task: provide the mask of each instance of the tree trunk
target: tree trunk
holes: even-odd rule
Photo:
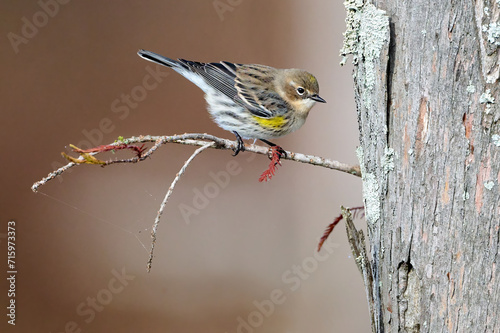
[[[373,281],[367,288],[374,332],[500,332],[500,257],[499,253],[500,221],[500,133],[499,88],[500,0],[470,1],[421,0],[403,1],[374,1],[373,6],[351,0],[344,53],[353,53],[355,58],[355,86],[360,132],[360,146],[358,150],[363,176],[363,190],[370,247],[369,273]]]

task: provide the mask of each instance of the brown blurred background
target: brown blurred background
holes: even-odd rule
[[[369,325],[362,281],[348,247],[343,223],[333,233],[327,249],[315,255],[316,244],[325,227],[339,212],[340,205],[361,205],[361,184],[358,178],[331,170],[285,161],[270,183],[258,183],[258,177],[268,164],[267,158],[243,153],[234,158],[229,151],[208,150],[196,159],[178,185],[161,220],[152,272],[146,273],[151,226],[164,194],[193,147],[167,145],[142,164],[106,167],[82,166],[41,188],[39,194],[32,193],[29,186],[66,161],[59,156],[69,143],[85,145],[84,140],[97,144],[111,143],[119,136],[180,134],[186,132],[205,132],[232,139],[233,135],[218,128],[208,117],[202,92],[187,80],[163,67],[154,79],[155,66],[135,55],[140,47],[169,56],[208,62],[223,60],[245,63],[258,63],[282,68],[299,67],[314,73],[320,82],[321,94],[329,103],[315,106],[302,130],[275,141],[289,150],[323,156],[356,164],[357,127],[350,69],[338,66],[345,16],[342,1],[313,0],[129,1],[71,1],[64,5],[53,0],[37,2],[2,1],[1,85],[2,145],[0,256],[5,277],[7,250],[6,236],[8,220],[16,221],[17,244],[16,327],[6,325],[7,287],[6,278],[0,284],[1,315],[0,332],[291,332],[369,332]],[[239,172],[225,183],[215,189],[213,174],[221,174],[234,161]],[[196,208],[193,202],[196,191],[210,190],[217,192]],[[180,212],[189,207],[197,212],[187,217]]]

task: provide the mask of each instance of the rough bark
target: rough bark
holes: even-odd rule
[[[500,1],[444,1],[388,1],[365,4],[356,3],[357,23],[354,78],[360,133],[360,147],[358,151],[363,175],[363,188],[371,258],[369,264],[373,280],[370,296],[374,332],[500,332],[500,267],[499,263],[500,211],[500,127],[499,90]]]

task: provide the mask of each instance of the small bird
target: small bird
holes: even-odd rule
[[[235,157],[244,147],[242,139],[258,139],[271,146],[277,146],[266,139],[277,138],[288,134],[298,129],[304,124],[309,112],[316,102],[327,103],[324,99],[319,96],[319,85],[317,79],[311,74],[301,69],[278,69],[267,66],[255,64],[239,64],[223,61],[219,63],[204,63],[180,59],[174,60],[146,50],[139,50],[138,55],[147,60],[171,68],[192,82],[204,91],[209,113],[216,124],[222,128],[235,134],[239,145],[234,152]]]

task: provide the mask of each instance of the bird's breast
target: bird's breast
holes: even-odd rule
[[[285,117],[281,116],[277,116],[270,118],[264,118],[256,116],[253,116],[253,118],[258,124],[264,128],[269,129],[280,129],[284,127],[288,122],[288,121]]]

